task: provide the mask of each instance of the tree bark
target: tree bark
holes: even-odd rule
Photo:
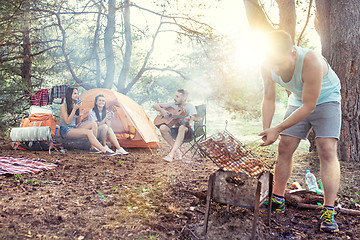
[[[343,160],[348,160],[359,161],[360,147],[360,131],[359,127],[360,101],[360,74],[359,70],[360,56],[360,2],[357,0],[339,1],[335,0],[316,0],[317,18],[317,29],[321,39],[323,54],[339,77],[342,87],[341,91],[342,99],[342,120],[341,135],[338,144],[338,150],[339,158]]]
[[[116,13],[115,4],[115,0],[108,0],[108,4],[107,25],[105,30],[104,37],[104,45],[106,64],[106,73],[105,80],[103,86],[105,88],[111,89],[109,88],[111,88],[114,81],[115,67],[114,57],[113,44],[113,38],[115,31],[115,11]]]
[[[98,3],[98,14],[97,18],[96,27],[94,35],[93,46],[93,54],[95,59],[96,65],[96,86],[100,88],[101,86],[101,64],[99,55],[98,50],[99,52],[99,36],[101,21],[102,10],[102,6],[101,3]]]
[[[125,52],[123,60],[123,64],[118,80],[118,91],[120,92],[124,92],[125,90],[125,85],[129,75],[131,58],[132,52],[132,37],[130,21],[130,2],[129,0],[125,0],[124,3],[124,30],[126,46],[125,47]]]
[[[27,87],[27,89],[30,89],[32,84],[31,81],[31,71],[32,65],[31,50],[30,29],[30,19],[29,2],[25,0],[24,5],[25,6],[24,13],[24,26],[22,43],[23,51],[23,61],[21,69],[21,74],[23,82],[25,82]],[[29,94],[28,90],[26,90],[25,91],[25,95]]]
[[[259,0],[244,0],[244,4],[246,11],[248,22],[251,28],[255,30],[267,31],[271,31],[274,30],[274,26],[272,24],[266,16],[266,14],[258,1]]]
[[[296,15],[295,4],[295,0],[276,0],[277,3],[279,8],[279,14],[280,20],[279,25],[279,29],[283,30],[289,33],[294,41],[295,40],[296,24]]]

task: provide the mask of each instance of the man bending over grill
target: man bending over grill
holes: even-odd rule
[[[339,188],[340,174],[340,168],[337,156],[337,143],[340,134],[341,118],[341,108],[340,81],[336,74],[331,68],[325,58],[311,50],[294,46],[290,35],[283,31],[274,31],[269,34],[271,47],[262,66],[262,74],[264,85],[264,93],[262,107],[263,132],[258,135],[263,136],[263,147],[274,143],[280,135],[280,141],[278,147],[278,155],[275,170],[275,181],[272,202],[273,210],[284,213],[285,209],[284,193],[286,185],[292,171],[292,157],[301,139],[305,139],[313,127],[316,137],[316,143],[320,161],[320,172],[324,190],[324,205],[322,209],[320,230],[326,232],[339,232],[338,226],[335,220],[334,202]],[[270,127],[275,109],[275,100],[276,92],[275,83],[279,84],[291,93],[288,100],[288,107],[283,120],[280,124]]]
[[[167,120],[171,118],[170,109],[176,110],[180,108],[184,109],[185,113],[186,113],[184,117],[179,118],[178,123],[173,126],[169,126],[164,123],[159,126],[161,134],[165,140],[172,148],[168,155],[163,158],[164,161],[172,162],[174,158],[178,160],[182,158],[180,149],[179,149],[183,142],[191,140],[193,136],[193,127],[192,125],[193,121],[198,121],[202,120],[195,116],[197,112],[195,108],[191,103],[187,103],[188,92],[183,89],[179,89],[176,93],[174,98],[174,102],[154,104],[154,109],[160,112],[161,116],[164,116],[164,119]]]

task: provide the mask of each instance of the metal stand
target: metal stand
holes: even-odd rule
[[[267,199],[265,198],[271,199],[272,195],[272,191],[273,175],[268,172],[264,173],[259,179],[250,178],[244,174],[239,174],[232,172],[226,172],[219,170],[209,176],[206,203],[206,210],[205,214],[203,235],[206,235],[208,228],[208,223],[211,200],[225,204],[254,209],[254,217],[252,229],[251,239],[255,239],[259,215],[259,206]],[[270,227],[271,213],[271,201],[269,201],[267,219],[268,217],[268,224]],[[230,183],[228,180],[234,178],[233,177],[242,179],[238,184]],[[255,186],[256,184],[255,199],[253,194]]]

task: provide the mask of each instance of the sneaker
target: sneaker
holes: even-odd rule
[[[92,153],[101,153],[101,151],[95,147],[94,148],[90,148],[89,152]]]
[[[130,153],[128,152],[121,147],[119,148],[121,149],[117,149],[115,153],[117,154],[126,155]]]
[[[173,159],[169,156],[168,155],[164,157],[163,160],[164,160],[168,162],[173,162]]]
[[[285,201],[284,197],[281,201],[278,200],[274,197],[272,197],[271,202],[272,200],[272,204],[271,211],[273,211],[279,213],[284,213],[285,211]],[[269,202],[268,198],[263,204],[267,206],[268,206]]]
[[[112,156],[116,155],[116,153],[107,151],[103,152],[100,154],[108,156]]]
[[[334,216],[336,215],[336,211],[332,210],[328,210],[328,208],[324,207],[323,208],[321,212],[321,220],[320,231],[325,232],[331,233],[335,232],[339,232],[338,225],[335,220]]]
[[[106,150],[107,151],[114,153],[115,152],[106,145],[104,147]]]

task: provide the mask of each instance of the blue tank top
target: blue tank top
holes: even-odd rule
[[[283,82],[280,76],[271,71],[272,75],[272,80],[291,92],[292,92],[288,100],[288,105],[300,107],[302,104],[302,92],[303,88],[302,75],[303,64],[305,55],[311,50],[293,46],[296,50],[296,62],[293,76],[289,82]],[[333,71],[328,63],[324,57],[328,67],[328,72],[326,76],[322,79],[322,83],[321,90],[318,100],[317,105],[322,103],[335,101],[341,103],[341,95],[340,90],[341,88],[339,79],[335,72]]]

